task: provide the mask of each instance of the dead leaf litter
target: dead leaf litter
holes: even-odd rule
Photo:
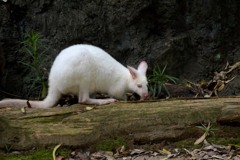
[[[164,148],[157,150],[134,149],[129,150],[125,150],[124,146],[120,147],[117,151],[114,152],[110,151],[100,151],[92,153],[88,152],[80,151],[74,151],[66,158],[63,160],[240,160],[240,149],[238,146],[234,145],[222,146],[224,145],[209,144],[209,143],[205,141],[205,142],[201,148],[197,149],[176,148],[169,150],[168,150]]]

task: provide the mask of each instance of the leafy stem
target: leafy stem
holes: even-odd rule
[[[26,55],[24,56],[29,58],[26,59],[19,62],[30,68],[35,74],[35,78],[33,81],[32,86],[36,84],[36,82],[39,82],[41,85],[42,90],[41,93],[41,98],[43,98],[46,96],[47,92],[47,86],[45,80],[44,82],[44,78],[43,69],[40,67],[42,63],[42,59],[41,55],[45,52],[45,49],[43,44],[43,40],[42,36],[38,33],[34,31],[28,33],[25,40],[21,42],[22,46],[23,47],[19,50]]]

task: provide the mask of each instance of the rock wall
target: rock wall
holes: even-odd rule
[[[240,1],[235,0],[231,1],[211,0],[160,0],[143,0],[139,1],[127,0],[97,0],[91,1],[87,0],[75,1],[53,0],[40,0],[36,1],[24,0],[12,0],[5,2],[0,2],[0,22],[0,42],[6,52],[5,56],[6,60],[6,64],[2,88],[7,91],[22,96],[26,96],[25,89],[31,84],[24,82],[29,73],[21,64],[15,63],[21,60],[22,55],[18,54],[19,44],[25,33],[35,30],[41,33],[47,41],[48,52],[46,54],[46,68],[49,69],[53,60],[60,50],[70,45],[78,43],[88,43],[96,45],[106,50],[119,61],[124,64],[135,65],[142,60],[146,60],[150,66],[150,70],[157,65],[163,66],[168,63],[168,73],[176,77],[197,82],[203,79],[208,79],[212,77],[214,71],[222,70],[228,60],[230,64],[240,60],[239,33],[240,22],[239,17]],[[230,88],[223,94],[227,95],[239,94],[239,89],[238,78],[229,84]]]
[[[2,77],[2,76],[4,69],[5,62],[4,53],[2,48],[0,45],[0,77]],[[1,78],[0,79],[0,84],[1,82]]]

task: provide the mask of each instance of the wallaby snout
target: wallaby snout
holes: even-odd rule
[[[147,91],[146,93],[143,93],[141,97],[142,100],[143,98],[143,100],[147,98],[148,98],[149,95]]]

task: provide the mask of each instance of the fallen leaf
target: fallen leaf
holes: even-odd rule
[[[202,136],[195,141],[194,145],[197,145],[201,143],[205,140],[207,136],[207,132],[205,132]]]
[[[26,107],[22,107],[21,110],[22,113],[26,114]]]
[[[159,151],[159,153],[167,155],[171,155],[171,152],[167,150],[164,148],[163,149]]]
[[[86,109],[88,111],[92,110],[93,109],[95,108],[93,107],[91,107],[87,106]]]
[[[188,155],[189,153],[192,157],[196,157],[195,156],[194,152],[192,152],[184,148],[184,150],[185,150]]]
[[[126,150],[125,146],[122,146],[119,151],[121,153],[122,153]]]
[[[135,149],[133,150],[132,150],[130,154],[132,155],[136,154],[140,154],[145,152],[145,150],[141,149]]]
[[[58,144],[58,145],[54,147],[52,154],[53,158],[53,160],[59,160],[57,159],[56,158],[56,153],[57,149],[62,145],[60,144]]]

